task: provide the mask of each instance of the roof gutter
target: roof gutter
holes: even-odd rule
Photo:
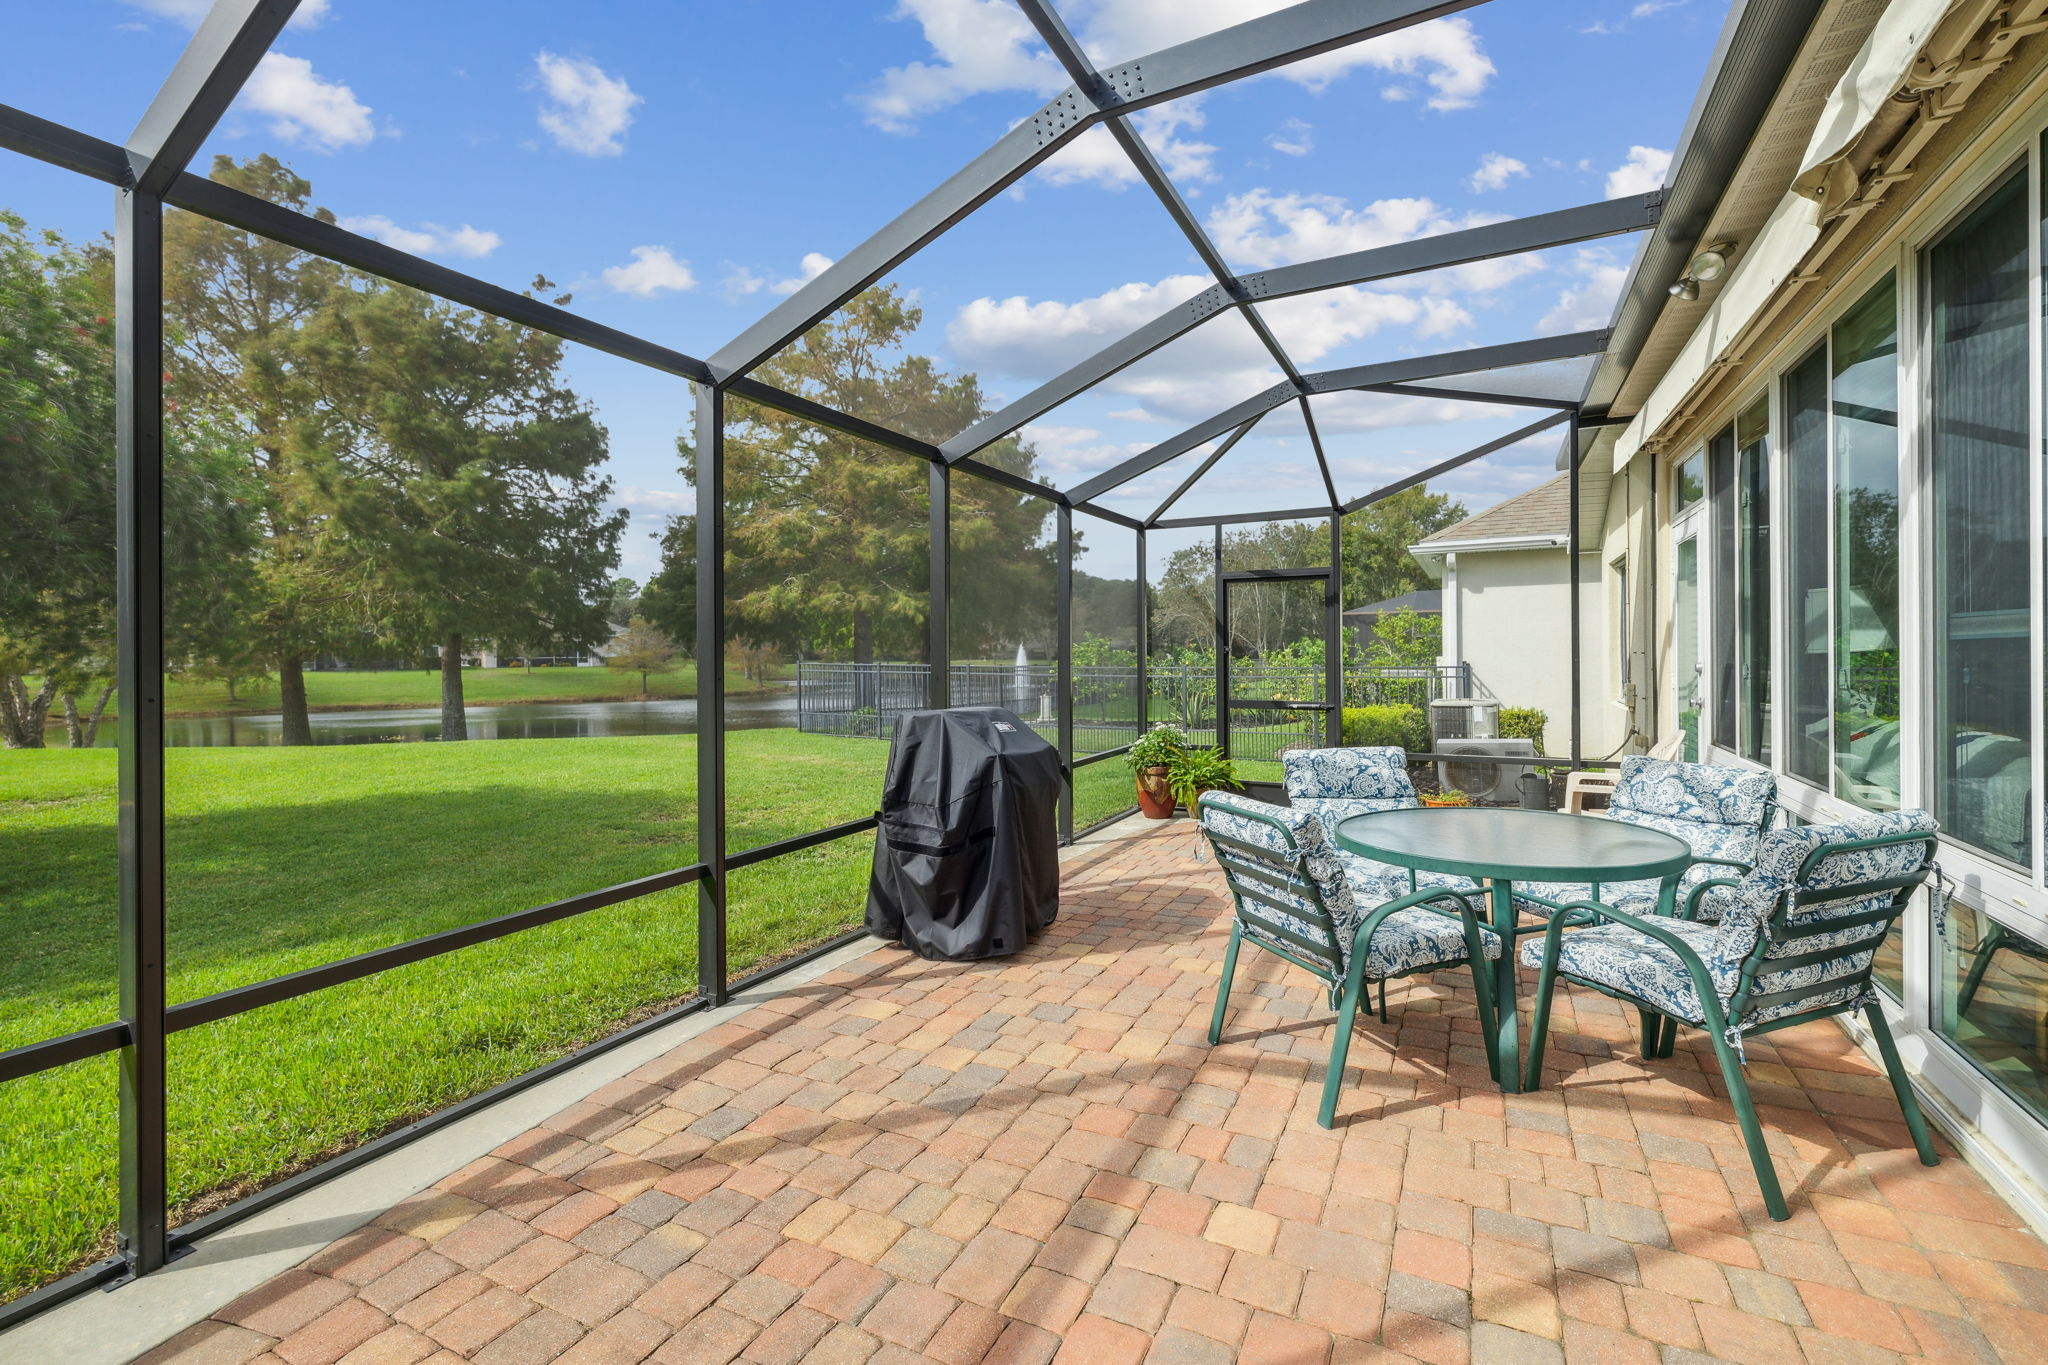
[[[1614,400],[1670,298],[1667,290],[1693,257],[1714,211],[1724,195],[1825,0],[1734,0],[1683,133],[1667,180],[1663,214],[1657,226],[1642,238],[1614,318],[1613,336],[1588,385],[1583,406],[1601,412]]]
[[[1569,536],[1563,533],[1488,537],[1457,541],[1421,542],[1409,547],[1409,554],[1418,557],[1435,557],[1473,552],[1493,552],[1561,548],[1569,544]]]

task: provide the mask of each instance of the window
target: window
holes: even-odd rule
[[[1704,469],[1704,453],[1696,453],[1677,467],[1673,493],[1675,515],[1700,502],[1705,492]]]
[[[2004,860],[2032,863],[2032,790],[2028,423],[2028,224],[2024,173],[2013,175],[1926,251],[1932,524],[1929,594],[1932,602],[1934,811],[1948,835]]]
[[[1740,660],[1738,750],[1743,756],[1766,765],[1771,759],[1771,644],[1769,406],[1768,396],[1761,396],[1737,418],[1735,429],[1738,467],[1738,537]]]
[[[1627,560],[1625,556],[1612,561],[1609,567],[1615,589],[1615,613],[1619,693],[1617,698],[1625,705],[1630,702],[1632,689],[1632,662],[1631,658],[1632,628],[1631,614],[1632,604],[1629,589]]]
[[[1689,533],[1677,542],[1673,619],[1675,654],[1675,683],[1677,690],[1677,718],[1683,737],[1682,759],[1690,763],[1700,758],[1699,727],[1701,664],[1699,654],[1700,617],[1699,608],[1699,536]]]
[[[2048,1121],[2048,945],[1959,902],[1950,906],[1948,934],[1939,941],[1941,965],[1937,982],[1937,1025],[1941,1033],[1999,1086],[2038,1116]]]
[[[1707,450],[1712,519],[1713,551],[1710,652],[1714,673],[1712,743],[1725,748],[1735,748],[1737,652],[1736,589],[1736,506],[1735,437],[1732,425],[1714,438]]]
[[[1898,445],[1898,340],[1894,281],[1888,276],[1837,322],[1833,330],[1834,583],[1833,587],[1834,687],[1834,792],[1872,809],[1894,809],[1899,804],[1900,744]]]
[[[1829,704],[1830,688],[1828,576],[1827,353],[1821,346],[1785,376],[1783,397],[1788,500],[1787,549],[1788,656],[1787,703],[1791,716],[1784,765],[1788,774],[1824,784],[1829,764]]]

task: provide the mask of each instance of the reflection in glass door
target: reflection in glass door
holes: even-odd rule
[[[1684,738],[1681,757],[1688,762],[1698,761],[1703,669],[1700,648],[1699,573],[1699,547],[1696,525],[1687,525],[1677,543],[1673,613],[1674,633],[1674,676],[1677,720]]]

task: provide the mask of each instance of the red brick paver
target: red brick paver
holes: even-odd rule
[[[1016,958],[934,965],[885,948],[724,1023],[487,1155],[150,1353],[151,1362],[692,1362],[1058,1362],[1671,1360],[1804,1361],[2036,1359],[2048,1332],[2048,1250],[1958,1157],[1922,1169],[1877,1072],[1834,1025],[1812,1025],[1750,1043],[1751,1078],[1795,1216],[1781,1225],[1766,1216],[1708,1049],[1689,1035],[1671,1060],[1645,1065],[1633,1052],[1634,1018],[1605,997],[1560,993],[1546,1090],[1505,1098],[1490,1081],[1463,973],[1394,984],[1392,1022],[1362,1021],[1334,1131],[1313,1121],[1332,1014],[1313,982],[1274,959],[1247,953],[1222,1046],[1205,1042],[1229,912],[1214,865],[1194,861],[1188,823],[1148,827],[1068,863],[1060,922]]]

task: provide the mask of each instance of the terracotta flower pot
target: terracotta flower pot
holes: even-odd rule
[[[1175,813],[1178,805],[1167,785],[1167,769],[1163,764],[1143,770],[1138,776],[1136,782],[1137,800],[1142,814],[1148,819],[1167,819]]]

